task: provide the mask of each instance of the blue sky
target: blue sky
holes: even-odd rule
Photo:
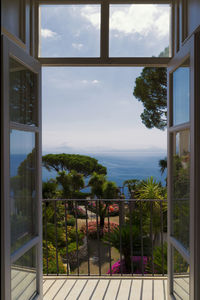
[[[118,151],[162,151],[166,150],[166,132],[155,129],[148,130],[142,123],[140,117],[143,107],[133,96],[133,88],[136,77],[140,75],[142,68],[90,67],[79,68],[75,67],[43,68],[42,72],[43,88],[42,94],[43,100],[43,151],[87,153],[95,152]],[[99,56],[100,13],[99,6],[85,6],[50,6],[42,8],[41,15],[41,56],[47,57],[66,56],[84,57],[93,56]],[[148,5],[144,6],[129,5],[123,6],[116,5],[111,7],[110,14],[110,56],[157,56],[168,44],[169,39],[168,32],[168,27],[169,8],[165,6]]]

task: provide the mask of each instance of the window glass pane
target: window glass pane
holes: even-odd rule
[[[10,196],[11,218],[11,250],[12,252],[19,248],[36,234],[37,215],[36,210],[36,163],[35,140],[35,133],[15,130],[11,130],[10,139]]]
[[[134,4],[132,5],[110,5],[109,35],[109,55],[112,57],[136,57],[169,56],[169,31],[170,9],[169,5],[142,4]]]
[[[189,217],[190,209],[189,211],[190,193],[190,134],[189,130],[185,130],[178,132],[174,135],[175,141],[174,140],[175,145],[173,161],[173,234],[176,239],[181,242],[186,249],[189,250],[189,223],[190,219]]]
[[[178,299],[185,300],[189,300],[189,265],[175,248],[174,249],[174,269],[173,284],[174,296]]]
[[[24,300],[30,299],[35,293],[36,295],[36,249],[34,246],[33,248],[26,252],[25,254],[12,264],[11,269],[11,288],[12,294],[11,299],[13,300],[17,299]]]
[[[37,84],[36,86],[37,80],[37,75],[29,70],[23,65],[11,58],[10,59],[10,120],[14,122],[30,125],[37,125]]]
[[[40,6],[41,12],[40,46],[40,56],[45,57],[99,57],[100,53],[100,5],[50,5],[46,6]]]
[[[177,125],[182,123],[189,122],[189,114],[190,108],[189,109],[190,100],[190,96],[189,89],[190,83],[189,85],[190,76],[189,71],[190,73],[189,64],[189,60],[186,61],[186,62],[173,73],[173,125]]]

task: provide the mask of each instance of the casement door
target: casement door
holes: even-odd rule
[[[199,221],[200,217],[197,205],[199,192],[197,192],[198,187],[199,159],[199,140],[200,134],[199,119],[200,115],[199,104],[199,84],[197,80],[197,75],[200,69],[199,62],[199,35],[197,34],[190,37],[182,46],[179,52],[172,59],[168,67],[168,199],[169,203],[168,226],[168,264],[169,286],[169,294],[172,299],[183,299],[181,300],[196,299],[197,292],[198,278],[196,271],[197,255],[199,250],[197,249]]]
[[[41,206],[41,101],[40,97],[41,83],[41,70],[39,62],[30,57],[24,50],[5,37],[3,37],[2,67],[3,69],[2,90],[3,94],[1,107],[2,127],[2,166],[1,171],[3,181],[2,198],[2,233],[3,237],[2,248],[3,265],[2,268],[3,278],[5,278],[3,295],[4,299],[9,300],[19,299],[23,300],[34,299],[40,299],[42,283],[42,251],[41,243],[42,239]]]

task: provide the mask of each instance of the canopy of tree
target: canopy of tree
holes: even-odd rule
[[[43,165],[47,170],[54,170],[57,172],[62,171],[66,171],[70,172],[73,170],[84,175],[86,177],[92,175],[93,172],[97,172],[99,174],[107,174],[107,168],[98,163],[96,159],[89,156],[74,154],[68,154],[62,153],[64,154],[48,154],[42,157]]]
[[[167,122],[167,69],[162,67],[163,68],[153,67],[145,67],[142,71],[140,76],[136,78],[135,87],[133,93],[137,100],[142,102],[144,109],[143,113],[140,115],[143,123],[147,128],[152,128],[154,127],[162,130],[166,128]],[[160,53],[159,57],[168,56],[169,52],[168,46],[164,51]]]

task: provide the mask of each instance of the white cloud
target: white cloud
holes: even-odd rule
[[[97,84],[101,82],[97,80],[93,80],[92,83],[95,84]]]
[[[82,80],[81,83],[86,84],[91,84],[95,85],[100,83],[100,81],[95,79],[96,80]]]
[[[81,81],[83,84],[87,84],[88,82],[88,80],[83,80]]]
[[[122,6],[111,6],[110,19],[110,29],[113,30],[124,33],[125,34],[129,34],[138,33],[145,36],[151,31],[155,31],[158,35],[163,36],[167,35],[169,30],[169,6],[147,5],[124,5]]]
[[[82,49],[83,45],[82,43],[72,43],[72,47],[75,49],[80,50]]]
[[[44,38],[55,38],[59,35],[57,33],[49,29],[43,29],[45,28],[41,29],[41,36]]]
[[[96,29],[100,29],[100,11],[99,6],[91,5],[84,5],[86,6],[81,9],[81,16],[87,19]]]
[[[157,35],[162,36],[166,36],[169,31],[169,6],[165,5],[141,5],[135,4],[137,5],[112,5],[110,9],[110,30],[114,30],[124,34],[129,34],[138,33],[145,36],[151,31],[154,31]],[[100,16],[98,7],[88,5],[81,10],[81,16],[87,19],[96,29],[100,29]],[[115,37],[119,37],[118,33],[115,32]]]

